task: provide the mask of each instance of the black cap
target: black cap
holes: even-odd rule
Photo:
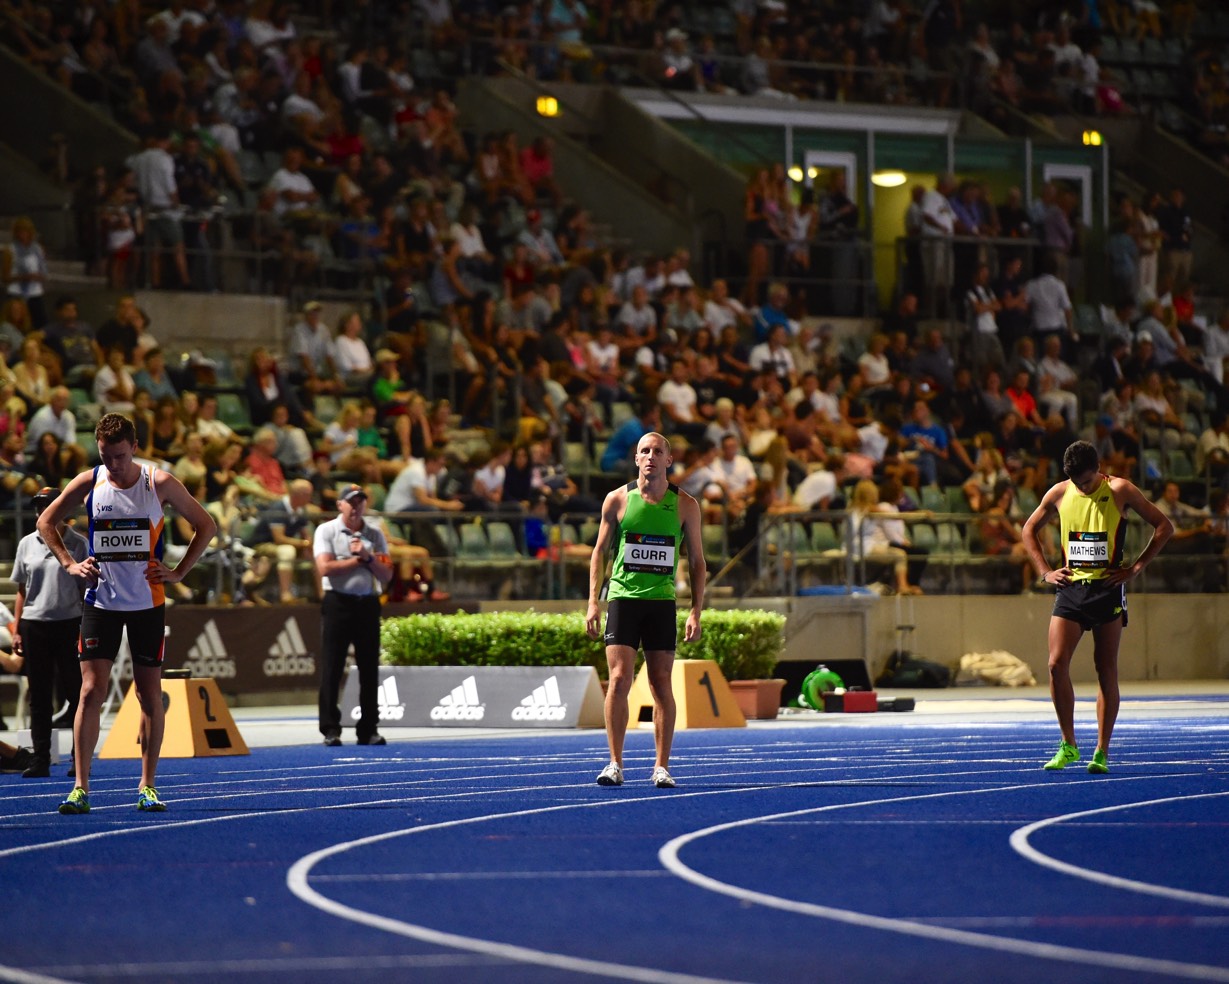
[[[59,494],[59,490],[52,487],[43,487],[31,497],[31,505],[36,511],[40,511],[57,498]]]
[[[363,486],[356,484],[351,484],[345,488],[339,496],[339,501],[352,502],[360,498],[366,500],[368,496]]]

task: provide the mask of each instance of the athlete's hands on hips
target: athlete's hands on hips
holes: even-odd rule
[[[1042,576],[1041,580],[1047,584],[1058,585],[1065,585],[1071,583],[1073,571],[1070,567],[1061,567],[1053,570]]]
[[[600,637],[600,611],[597,602],[590,602],[587,609],[586,616],[586,632],[589,637],[596,640]]]
[[[91,555],[81,561],[70,564],[65,570],[72,576],[85,579],[90,587],[95,587],[99,581],[100,571],[97,559]]]
[[[692,611],[689,614],[685,624],[684,635],[684,642],[694,642],[700,639],[702,632],[699,613]]]
[[[1108,571],[1105,580],[1109,584],[1114,585],[1123,584],[1133,579],[1142,569],[1138,564],[1126,566],[1112,569]]]
[[[151,583],[176,583],[182,580],[183,574],[174,569],[167,567],[162,561],[149,561],[146,570],[146,580]]]

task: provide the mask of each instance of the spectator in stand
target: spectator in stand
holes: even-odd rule
[[[244,387],[250,419],[253,425],[260,426],[270,421],[272,407],[279,402],[285,403],[290,412],[290,419],[295,426],[318,430],[322,429],[311,412],[302,406],[293,388],[266,347],[259,346],[252,350],[249,362],[249,370],[244,379]]]
[[[1001,370],[1005,365],[1005,356],[999,336],[997,316],[1003,307],[990,286],[990,267],[983,263],[978,265],[971,286],[966,295],[966,309],[969,326],[970,349],[969,358],[975,372],[984,372],[990,365]]]
[[[1135,394],[1133,403],[1144,440],[1145,447],[1160,448],[1166,451],[1180,448],[1188,452],[1194,451],[1198,437],[1185,430],[1184,422],[1175,410],[1166,394],[1160,371],[1153,369],[1146,374],[1141,385]]]
[[[364,328],[361,312],[354,310],[345,314],[339,319],[336,336],[333,343],[333,360],[344,386],[349,389],[364,389],[370,381],[374,370],[374,365],[370,351],[362,336]]]
[[[1025,289],[1030,311],[1031,329],[1038,349],[1043,350],[1046,335],[1055,334],[1076,343],[1079,339],[1074,326],[1074,314],[1065,283],[1057,274],[1056,257],[1051,249],[1042,259],[1040,275],[1029,281]]]
[[[1075,233],[1071,225],[1068,213],[1062,202],[1059,188],[1052,182],[1046,182],[1042,187],[1039,206],[1041,239],[1044,249],[1042,271],[1052,273],[1065,285],[1070,278],[1069,262],[1075,239]],[[1051,266],[1047,267],[1044,257],[1049,259]]]
[[[928,383],[932,388],[942,392],[950,390],[954,384],[956,363],[943,338],[941,330],[933,328],[926,331],[922,345],[914,355],[908,371],[913,378]]]
[[[875,518],[889,512],[879,500],[879,490],[871,479],[863,479],[854,486],[849,505],[850,517],[854,530],[855,556],[859,561],[890,566],[894,576],[894,585],[897,593],[903,595],[916,595],[924,593],[920,587],[909,583],[908,576],[908,553],[904,549],[892,545],[887,534],[887,520]]]
[[[928,403],[924,400],[916,400],[912,406],[909,422],[900,428],[899,435],[905,450],[917,452],[914,461],[922,484],[937,485],[951,477],[952,469],[948,465],[950,455],[947,430],[933,421]]]
[[[284,473],[276,456],[278,441],[276,432],[269,427],[261,427],[255,433],[243,464],[243,470],[234,480],[244,495],[261,502],[272,502],[287,494],[287,485]]]
[[[939,314],[946,312],[953,278],[952,238],[955,234],[956,218],[949,200],[956,186],[954,176],[946,174],[938,178],[935,188],[927,191],[922,200],[922,257],[925,283],[931,292],[927,312]]]
[[[60,379],[72,385],[87,385],[98,367],[103,361],[103,354],[92,327],[79,317],[76,299],[64,296],[56,303],[56,320],[44,326],[42,341],[56,356]]]
[[[256,524],[245,544],[254,550],[257,557],[266,557],[272,562],[277,574],[278,600],[281,604],[294,604],[301,600],[295,593],[294,579],[296,562],[311,558],[312,537],[312,524],[308,514],[308,508],[312,502],[313,488],[311,482],[305,479],[297,479],[288,483],[286,494],[260,507],[257,513]],[[260,586],[248,584],[249,591]]]
[[[306,215],[320,203],[320,195],[311,180],[302,170],[304,155],[299,147],[291,146],[284,151],[281,165],[270,178],[266,188],[275,196],[274,213],[278,216]]]
[[[788,334],[792,332],[792,326],[786,310],[790,297],[788,288],[784,283],[776,282],[769,286],[765,303],[753,310],[753,325],[755,341],[760,344],[766,342],[773,328],[780,326],[784,328]]]
[[[770,330],[765,340],[752,348],[749,358],[749,364],[753,374],[769,369],[779,378],[786,389],[791,389],[797,382],[797,372],[793,357],[788,347],[788,328],[777,323]]]
[[[1194,466],[1196,474],[1202,476],[1207,475],[1212,483],[1222,488],[1229,484],[1229,414],[1221,410],[1217,410],[1212,414],[1209,426],[1199,435],[1194,452]]]
[[[23,300],[27,307],[33,327],[40,330],[47,323],[47,313],[44,304],[45,285],[48,278],[48,270],[45,252],[37,240],[37,232],[33,222],[27,217],[21,216],[12,221],[10,243],[0,251],[0,280],[8,297]]]
[[[776,59],[771,38],[762,34],[755,42],[754,48],[744,59],[741,81],[743,91],[749,95],[791,100],[798,98],[788,92],[788,79],[784,76],[783,68]]]
[[[746,329],[752,322],[752,317],[742,303],[729,295],[728,282],[718,277],[712,283],[703,309],[703,318],[715,336],[719,336],[727,325],[731,325],[740,330]]]
[[[116,303],[116,312],[99,326],[96,339],[101,352],[118,345],[123,347],[125,364],[132,366],[139,364],[140,357],[145,354],[141,350],[141,335],[145,326],[145,319],[136,303],[136,298],[129,294],[124,294]]]
[[[532,143],[521,151],[520,159],[522,172],[536,199],[547,199],[557,211],[562,201],[562,193],[556,182],[554,172],[554,144],[551,137],[537,136]]]
[[[37,338],[28,338],[22,343],[20,359],[14,363],[12,369],[13,383],[17,391],[30,406],[42,406],[50,397],[52,385],[48,371],[41,361],[42,348]]]
[[[71,401],[71,392],[67,387],[59,386],[50,390],[47,403],[39,408],[28,421],[25,432],[25,448],[32,453],[43,433],[54,433],[64,445],[76,445],[76,420],[74,414],[68,409]]]
[[[517,241],[527,246],[529,251],[529,259],[539,274],[554,271],[565,266],[566,262],[552,232],[544,225],[540,209],[531,208],[526,211],[526,227],[520,234]]]
[[[657,399],[662,409],[662,419],[668,434],[681,434],[690,444],[698,441],[705,433],[708,424],[699,416],[697,409],[697,392],[689,381],[691,373],[687,364],[683,359],[675,358],[670,365],[670,377],[662,383],[658,390]]]
[[[1168,202],[1156,210],[1156,218],[1161,236],[1162,247],[1161,258],[1161,271],[1175,289],[1181,288],[1190,280],[1192,265],[1192,218],[1186,206],[1184,189],[1175,185],[1171,190]]]
[[[206,393],[199,397],[199,404],[194,423],[194,429],[205,437],[207,443],[216,442],[230,442],[239,440],[232,428],[225,422],[218,418],[218,397],[211,393]]]
[[[1136,236],[1138,245],[1137,284],[1132,300],[1142,303],[1156,296],[1160,255],[1164,245],[1164,236],[1161,230],[1158,217],[1160,210],[1165,206],[1160,192],[1153,191],[1144,194],[1136,215]]]
[[[124,363],[124,350],[116,345],[108,351],[103,365],[98,369],[93,381],[93,400],[100,405],[104,413],[120,413],[130,415],[133,409],[133,399],[136,388],[133,378]]]
[[[333,337],[323,319],[322,313],[323,307],[319,301],[312,300],[304,304],[301,319],[296,322],[291,330],[289,353],[295,364],[289,373],[290,380],[311,396],[341,392],[343,383],[339,377],[334,359]]]
[[[166,397],[178,399],[178,392],[166,369],[165,354],[160,347],[155,346],[144,353],[142,367],[132,374],[132,380],[136,390],[145,389],[154,401]]]
[[[744,507],[752,500],[758,479],[755,469],[750,460],[740,449],[740,442],[732,435],[727,435],[722,441],[718,458],[713,462],[714,480],[723,489],[726,506],[730,509],[739,509]]]
[[[1062,342],[1059,336],[1051,335],[1046,338],[1044,351],[1038,367],[1039,373],[1037,384],[1039,401],[1048,413],[1060,412],[1072,431],[1079,430],[1079,401],[1076,392],[1080,378],[1075,371],[1062,357]]]
[[[1024,275],[1024,256],[1022,251],[1012,250],[1002,255],[1001,274],[994,291],[1001,307],[996,314],[1000,343],[1004,351],[1013,350],[1017,340],[1032,332],[1027,291],[1027,281]]]

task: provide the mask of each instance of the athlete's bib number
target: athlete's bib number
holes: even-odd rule
[[[125,561],[148,561],[152,555],[152,532],[149,519],[96,519],[92,533],[93,554],[100,561],[108,562]]]
[[[1104,568],[1109,565],[1109,551],[1108,532],[1083,532],[1071,531],[1069,535],[1067,546],[1067,565],[1074,569]]]
[[[623,570],[634,573],[673,576],[675,567],[675,537],[667,535],[627,533],[623,544]]]

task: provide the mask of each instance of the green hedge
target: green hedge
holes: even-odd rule
[[[384,620],[381,635],[382,661],[391,665],[471,665],[475,666],[530,665],[554,666],[591,665],[606,677],[605,644],[586,635],[583,612],[560,614],[519,611],[470,614],[461,612],[449,614],[427,613]],[[680,611],[678,620],[679,658],[714,660],[728,679],[753,679],[770,677],[784,646],[784,616],[764,610],[705,610],[702,614],[702,636],[698,643],[681,643],[687,611]]]

